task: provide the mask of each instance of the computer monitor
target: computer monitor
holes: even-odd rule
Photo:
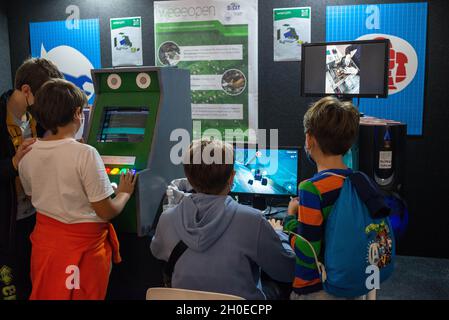
[[[301,96],[319,96],[334,95],[340,97],[369,97],[384,98],[388,96],[389,54],[390,43],[388,39],[380,39],[376,40],[318,43],[304,44],[302,47],[302,62],[301,91]]]
[[[139,108],[126,108],[106,107],[103,112],[101,127],[97,137],[97,142],[119,142],[140,143],[144,141],[145,133],[149,112],[148,108],[143,107]]]
[[[248,194],[277,197],[297,196],[298,189],[299,157],[299,148],[293,148],[265,149],[247,148],[235,148],[235,162],[234,166],[236,173],[231,194]]]

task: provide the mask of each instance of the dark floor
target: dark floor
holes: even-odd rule
[[[449,259],[441,259],[397,256],[395,270],[391,278],[382,284],[377,294],[377,299],[382,300],[431,300],[442,299],[449,300]],[[119,234],[123,262],[114,267],[111,275],[108,296],[108,300],[144,300],[147,288],[162,286],[162,264],[150,254],[150,245],[151,241],[149,237],[140,238],[135,235]]]
[[[428,258],[398,256],[394,273],[392,277],[381,285],[381,289],[378,291],[377,298],[379,300],[449,300],[449,260]]]

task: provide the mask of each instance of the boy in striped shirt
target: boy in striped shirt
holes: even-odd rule
[[[323,261],[324,249],[325,244],[324,233],[325,222],[338,198],[346,176],[353,172],[343,163],[343,156],[351,147],[355,141],[358,133],[359,123],[359,113],[350,102],[341,102],[337,99],[332,97],[326,97],[315,103],[307,112],[304,117],[304,128],[306,136],[305,149],[308,157],[317,167],[318,173],[310,179],[302,182],[299,187],[299,197],[292,200],[289,206],[289,214],[284,223],[284,230],[296,233],[309,241],[314,248],[319,261]],[[323,291],[319,273],[316,266],[313,252],[308,243],[296,236],[290,236],[290,243],[296,254],[296,266],[291,299],[330,299],[334,298]]]

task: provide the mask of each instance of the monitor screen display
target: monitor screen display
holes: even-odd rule
[[[235,194],[239,193],[250,194],[257,194],[277,196],[296,196],[298,183],[298,169],[299,149],[278,149],[274,150],[238,149],[235,150],[235,162],[234,166],[236,173],[234,180],[234,184],[231,192]]]
[[[303,45],[302,65],[302,77],[301,92],[303,96],[318,96],[331,95],[353,97],[386,97],[388,93],[389,42],[387,39],[378,40],[343,42],[337,42],[317,44],[307,44]]]
[[[144,107],[132,108],[128,108],[106,107],[103,113],[101,125],[97,138],[97,142],[118,142],[139,143],[144,141],[146,125],[149,114],[149,109]]]

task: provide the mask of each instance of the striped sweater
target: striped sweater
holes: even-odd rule
[[[299,209],[298,216],[288,216],[284,222],[284,230],[294,232],[308,240],[314,248],[320,261],[323,262],[324,248],[324,229],[325,223],[339,195],[344,182],[343,178],[333,175],[325,174],[328,172],[343,176],[349,175],[352,171],[348,170],[335,169],[320,172],[310,179],[302,182],[299,187]],[[296,254],[295,278],[293,284],[293,291],[299,294],[306,294],[315,292],[322,289],[320,277],[315,262],[314,256],[310,247],[306,242],[295,236],[290,236],[290,243]]]

